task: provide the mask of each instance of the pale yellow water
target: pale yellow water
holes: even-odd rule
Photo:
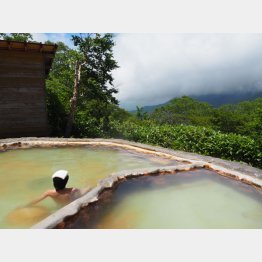
[[[87,186],[95,186],[99,180],[114,172],[126,169],[130,169],[174,164],[175,162],[168,159],[157,158],[149,155],[147,156],[130,152],[115,149],[111,149],[90,147],[71,147],[69,148],[29,149],[22,149],[5,152],[0,153],[0,228],[27,228],[49,215],[59,208],[51,199],[46,199],[35,207],[25,208],[19,208],[41,195],[45,190],[53,188],[51,176],[56,171],[60,169],[65,169],[69,171],[70,177],[67,186],[83,188]]]
[[[173,175],[163,175],[155,177],[142,177],[123,182],[114,192],[110,203],[103,206],[100,213],[94,215],[92,219],[86,223],[86,228],[101,228],[105,229],[116,228],[151,229],[205,229],[209,228],[218,229],[231,229],[254,228],[258,229],[262,228],[262,197],[260,193],[248,186],[238,182],[222,177],[215,173],[207,170],[184,172]]]

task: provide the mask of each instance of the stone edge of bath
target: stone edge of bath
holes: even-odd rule
[[[113,173],[107,177],[99,181],[96,187],[83,196],[79,198],[62,208],[58,210],[54,213],[31,227],[33,229],[48,229],[53,228],[59,224],[59,223],[63,222],[65,218],[76,214],[82,207],[86,206],[91,203],[99,200],[99,196],[102,191],[107,188],[112,188],[115,183],[125,178],[132,177],[147,175],[151,175],[161,173],[171,173],[177,171],[188,171],[195,168],[200,168],[204,166],[204,163],[200,164],[186,164],[174,166],[160,167],[147,168],[130,170],[121,170],[123,171]]]
[[[59,210],[33,226],[30,228],[44,229],[53,228],[63,221],[67,217],[74,215],[83,207],[88,205],[88,204],[98,200],[100,192],[104,189],[112,187],[116,181],[128,177],[140,176],[145,174],[170,173],[178,171],[187,171],[196,168],[207,168],[217,172],[219,174],[245,183],[260,189],[262,188],[262,170],[250,166],[244,163],[234,162],[206,156],[159,147],[118,139],[76,139],[72,138],[68,139],[62,138],[15,138],[13,139],[4,139],[0,140],[0,150],[3,151],[11,149],[23,148],[46,147],[60,146],[89,145],[116,146],[122,147],[128,149],[170,158],[178,161],[188,163],[174,166],[131,170],[124,170],[120,172],[111,174],[111,175],[101,180],[95,188],[85,195]]]
[[[178,172],[189,171],[198,168],[206,168],[215,171],[224,176],[237,180],[255,187],[261,190],[262,186],[262,180],[254,177],[251,177],[247,175],[218,166],[199,161],[192,164],[183,164],[175,166],[157,167],[140,169],[128,170],[124,170],[119,172],[113,173],[109,176],[99,181],[98,185],[85,195],[74,201],[38,223],[32,226],[31,229],[49,229],[54,228],[61,223],[65,221],[63,220],[78,213],[81,208],[89,205],[89,204],[99,200],[99,196],[101,192],[105,189],[112,188],[116,182],[123,180],[125,178],[129,178],[138,176],[159,174],[168,174]]]
[[[65,146],[69,145],[73,145],[74,143],[78,143],[78,145],[85,145],[85,143],[92,143],[96,144],[111,143],[121,145],[127,145],[142,149],[148,150],[157,153],[157,152],[167,154],[173,156],[175,160],[180,161],[185,161],[191,163],[195,161],[202,161],[236,171],[247,174],[254,177],[261,178],[262,180],[262,170],[258,168],[253,167],[245,163],[238,162],[226,160],[209,156],[206,156],[198,154],[164,148],[159,146],[153,146],[145,144],[135,142],[127,140],[117,139],[106,139],[96,138],[92,139],[68,138],[54,138],[44,137],[40,138],[36,137],[28,137],[24,138],[14,138],[0,139],[0,151],[4,151],[10,149],[22,148],[39,147]]]

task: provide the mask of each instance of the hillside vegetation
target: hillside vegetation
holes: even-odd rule
[[[209,127],[222,132],[229,133],[234,133],[253,137],[255,139],[262,139],[261,133],[262,127],[262,98],[258,98],[252,101],[246,101],[235,104],[229,104],[216,108],[205,102],[201,102],[195,99],[184,96],[185,97],[173,99],[170,104],[167,105],[155,110],[152,114],[144,117],[152,120],[158,124],[167,124],[176,125],[180,124],[202,126]]]
[[[241,161],[257,167],[262,168],[262,97],[252,101],[246,101],[235,104],[224,105],[218,108],[214,108],[208,103],[198,101],[189,97],[175,98],[169,104],[157,109],[151,114],[143,112],[143,108],[137,108],[136,116],[126,115],[124,119],[111,118],[111,129],[108,136],[118,137],[143,143],[162,146],[164,147],[207,155],[235,161]]]
[[[112,35],[88,34],[89,35],[72,36],[76,49],[71,49],[62,42],[57,43],[58,49],[48,78],[46,82],[48,115],[51,128],[51,135],[61,137],[65,136],[78,137],[85,137],[122,138],[165,147],[238,161],[242,161],[257,167],[262,167],[261,153],[262,137],[262,97],[252,101],[247,101],[236,104],[230,104],[215,108],[208,103],[199,101],[188,97],[176,98],[172,100],[168,104],[156,109],[151,113],[147,113],[138,107],[135,114],[131,114],[118,106],[118,102],[114,95],[119,91],[113,85],[112,70],[118,67],[113,55],[113,48],[114,44]]]
[[[155,124],[150,121],[143,121],[139,122],[127,121],[121,123],[114,121],[112,125],[111,135],[117,138],[121,138],[143,143],[147,143],[152,145],[156,145],[177,150],[181,150],[225,159],[245,162],[256,167],[262,168],[262,161],[261,144],[251,137],[239,135],[233,133],[225,134],[207,127],[178,125],[167,125],[169,124],[159,125]]]

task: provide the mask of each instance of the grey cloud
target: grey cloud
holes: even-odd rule
[[[133,108],[137,105],[141,106],[162,103],[176,96],[187,95],[213,94],[222,93],[262,90],[262,34],[118,34],[115,39],[116,45],[114,51],[115,56],[119,64],[120,68],[114,72],[115,84],[119,90],[118,98],[121,105],[129,109]]]

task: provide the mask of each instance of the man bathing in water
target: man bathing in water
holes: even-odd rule
[[[57,204],[64,205],[82,196],[87,193],[90,189],[89,187],[82,190],[81,190],[77,188],[67,188],[66,185],[68,181],[69,178],[68,171],[64,170],[60,170],[56,172],[52,175],[53,183],[55,189],[48,190],[45,192],[38,198],[29,203],[27,206],[35,205],[36,204],[48,197],[51,197]]]

